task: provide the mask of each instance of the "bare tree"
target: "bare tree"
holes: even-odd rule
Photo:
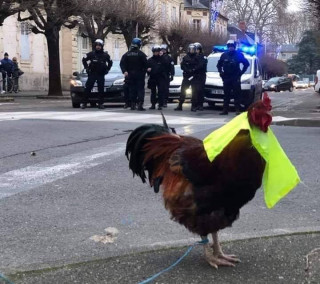
[[[25,10],[26,6],[30,3],[27,1],[22,1],[24,0],[19,1],[7,0],[0,0],[0,26],[2,26],[5,19],[10,16],[17,13],[18,12]]]
[[[265,39],[269,37],[274,28],[274,26],[278,24],[279,15],[284,14],[289,2],[286,0],[235,0],[231,1],[226,1],[226,11],[229,11],[228,15],[227,15],[233,24],[236,24],[240,21],[246,21],[249,30],[256,33],[261,39]]]
[[[280,44],[295,44],[299,43],[302,38],[303,34],[306,30],[310,30],[316,27],[313,21],[312,23],[306,13],[297,12],[293,12],[289,13],[288,12],[281,15],[278,20],[278,24],[274,26],[270,34],[270,39],[273,43]]]
[[[180,55],[186,52],[187,47],[190,43],[199,42],[202,44],[204,52],[207,55],[211,53],[213,45],[217,44],[226,43],[226,37],[221,37],[215,34],[211,34],[209,31],[201,30],[194,29],[190,24],[182,22],[183,23],[176,22],[168,26],[162,26],[159,30],[159,35],[163,42],[168,45],[171,54],[173,58],[175,63],[177,63],[177,60]]]
[[[123,35],[128,49],[134,37],[141,37],[143,44],[147,44],[150,38],[150,33],[155,27],[156,22],[157,18],[156,14],[150,8],[146,1],[136,0],[122,0],[120,6],[118,3],[118,14],[117,29],[113,32],[115,33]]]
[[[319,29],[320,27],[320,0],[304,0],[301,6],[301,7],[305,13],[309,15],[311,19],[312,22],[313,20]]]
[[[71,21],[71,16],[78,14],[79,10],[79,0],[44,0],[40,1],[34,0],[30,0],[30,6],[28,6],[29,17],[25,18],[21,18],[19,14],[19,20],[22,21],[28,20],[30,23],[32,32],[36,34],[42,34],[46,37],[48,49],[49,65],[49,87],[48,96],[62,96],[61,74],[60,67],[60,38],[59,33],[62,27],[73,28],[77,23],[77,21]]]
[[[78,21],[81,29],[83,31],[82,36],[90,38],[92,44],[96,39],[100,39],[104,40],[110,32],[117,30],[117,25],[119,14],[119,1],[115,0],[103,0],[105,1],[97,0],[84,0],[83,2],[84,8],[82,12]]]

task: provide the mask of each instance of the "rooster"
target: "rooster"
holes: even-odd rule
[[[191,137],[177,135],[174,129],[169,128],[163,115],[164,126],[149,124],[143,125],[134,130],[128,138],[126,150],[126,155],[129,161],[129,167],[134,175],[138,175],[144,184],[148,180],[156,193],[162,190],[165,207],[170,211],[172,219],[183,225],[191,232],[199,235],[205,243],[211,233],[213,240],[213,244],[204,244],[205,258],[212,267],[225,266],[234,266],[239,260],[236,256],[223,254],[218,238],[218,231],[230,226],[239,217],[240,209],[247,203],[254,198],[256,192],[261,186],[268,159],[260,153],[251,133],[251,128],[265,136],[270,131],[269,126],[272,120],[271,112],[271,101],[265,93],[263,99],[250,106],[247,112],[235,118],[233,124],[237,123],[242,125],[245,120],[249,127],[236,129],[232,124],[232,131],[227,131],[227,135],[223,135],[222,140],[228,135],[230,141],[213,156],[210,152],[219,139],[208,136],[204,141]],[[290,186],[290,191],[298,182],[298,176]],[[232,137],[228,134],[232,132],[236,133]]]

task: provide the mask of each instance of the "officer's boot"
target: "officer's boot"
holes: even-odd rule
[[[221,115],[228,115],[228,108],[226,107],[224,107],[222,112],[218,114]]]
[[[164,108],[167,108],[167,100],[165,98],[163,105]]]
[[[193,104],[192,103],[191,110],[192,112],[196,112],[197,110],[197,106]]]
[[[198,109],[199,111],[203,111],[204,110],[202,102],[200,105],[199,103]]]
[[[131,110],[135,110],[136,108],[136,104],[137,103],[133,102],[131,104]]]
[[[178,106],[173,110],[178,111],[182,111],[183,109],[182,108],[182,104],[184,103],[180,102],[179,102]]]
[[[138,111],[144,111],[147,110],[143,108],[143,102],[140,102],[138,105]]]
[[[155,110],[155,104],[152,103],[151,107],[148,108],[151,110]]]
[[[81,105],[81,109],[86,109],[87,105],[86,103],[82,103]]]
[[[130,107],[130,104],[126,102],[123,108],[126,109]]]
[[[103,104],[104,103],[99,103],[98,108],[102,110],[102,109],[106,109],[105,108]]]

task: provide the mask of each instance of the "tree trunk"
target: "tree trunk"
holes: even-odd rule
[[[59,36],[59,32],[60,28],[55,27],[52,29],[48,30],[45,32],[45,36],[47,40],[48,49],[49,65],[49,87],[48,96],[62,96],[61,72],[60,67],[60,55]]]

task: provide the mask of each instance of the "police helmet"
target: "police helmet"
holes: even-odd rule
[[[191,53],[195,53],[196,52],[196,48],[195,44],[191,43],[193,44],[189,44],[188,48],[188,52]]]
[[[103,48],[104,44],[103,40],[99,39],[96,39],[98,40],[95,40],[94,44],[95,46],[98,45],[102,46]]]
[[[135,38],[132,40],[131,47],[137,48],[140,48],[142,44],[142,40],[139,38]]]
[[[237,45],[235,41],[233,40],[228,40],[227,43],[227,47],[234,46],[232,47],[236,48],[236,44]]]
[[[197,42],[195,43],[194,44],[196,48],[196,50],[200,50],[201,53],[203,49],[203,48],[201,44],[202,43]]]
[[[162,44],[161,46],[161,50],[166,50],[167,52],[168,46],[166,44]]]
[[[152,47],[152,52],[160,52],[161,50],[161,46],[157,45],[156,45]]]

